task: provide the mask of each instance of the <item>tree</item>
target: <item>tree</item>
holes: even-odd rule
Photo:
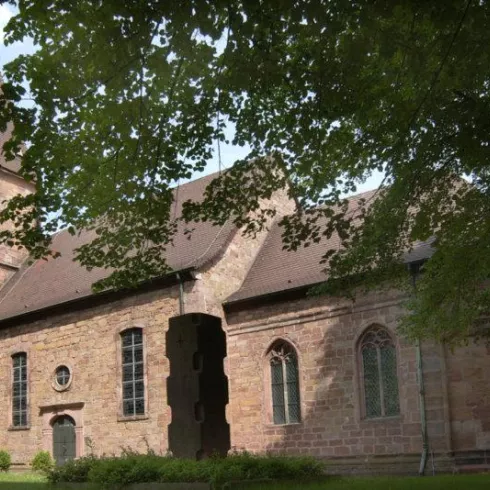
[[[285,247],[293,248],[339,233],[344,249],[326,252],[327,286],[347,289],[407,276],[399,258],[413,243],[434,237],[435,253],[425,266],[404,325],[409,335],[442,337],[456,342],[470,334],[474,320],[489,309],[488,290],[482,287],[490,272],[489,84],[490,6],[487,1],[455,0],[444,2],[380,0],[257,0],[105,1],[19,0],[19,13],[8,24],[6,42],[13,42],[31,35],[40,48],[34,55],[20,57],[6,67],[0,131],[12,120],[15,125],[14,138],[5,146],[11,157],[22,140],[29,143],[23,159],[23,174],[37,179],[37,195],[13,199],[1,214],[1,220],[13,219],[18,225],[16,232],[3,232],[2,239],[27,246],[34,258],[49,255],[49,234],[61,226],[97,228],[98,239],[79,250],[78,258],[86,267],[111,266],[117,270],[101,287],[119,287],[166,271],[161,252],[172,235],[171,184],[202,169],[224,140],[226,124],[234,126],[233,145],[250,145],[251,153],[212,183],[203,202],[185,205],[184,219],[208,219],[220,224],[229,217],[252,233],[264,225],[266,211],[260,212],[260,200],[287,184],[290,194],[302,208],[299,215],[282,219]],[[385,180],[375,199],[361,204],[362,225],[346,211],[345,196],[375,170],[384,170]],[[27,81],[37,108],[27,109],[18,104],[25,95],[22,83]],[[472,185],[461,185],[463,175],[472,179]]]

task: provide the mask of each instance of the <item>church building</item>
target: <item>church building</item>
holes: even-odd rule
[[[246,237],[229,222],[220,227],[198,222],[190,239],[180,229],[165,257],[173,272],[129,290],[93,293],[90,286],[108,273],[104,270],[87,271],[73,260],[74,249],[95,237],[89,231],[73,237],[66,230],[55,234],[52,246],[62,257],[29,264],[24,251],[0,245],[0,394],[4,408],[0,416],[0,448],[10,452],[14,465],[28,465],[38,450],[48,450],[58,463],[90,454],[121,454],[122,448],[203,458],[215,448],[222,452],[229,450],[309,455],[323,459],[333,473],[416,473],[421,465],[441,472],[490,467],[490,347],[470,340],[467,346],[452,350],[434,342],[424,341],[420,348],[396,334],[404,297],[400,291],[378,291],[351,300],[306,294],[311,287],[325,280],[319,258],[336,243],[334,239],[291,252],[282,249],[281,228],[274,222],[255,238]],[[0,160],[0,201],[35,191],[33,184],[25,182],[18,174],[20,162]],[[180,186],[177,207],[187,199],[199,200],[213,175]],[[281,215],[294,212],[294,205],[284,193],[278,193],[267,203]],[[407,263],[419,263],[431,255],[430,245],[422,244],[406,257]],[[354,210],[358,199],[349,200]]]

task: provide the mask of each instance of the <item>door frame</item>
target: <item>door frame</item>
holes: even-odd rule
[[[73,419],[75,423],[75,435],[76,439],[75,450],[75,458],[78,459],[84,455],[83,413],[84,402],[81,403],[76,403],[55,405],[40,407],[43,424],[43,448],[47,451],[54,457],[53,452],[53,423],[61,416],[67,415]]]

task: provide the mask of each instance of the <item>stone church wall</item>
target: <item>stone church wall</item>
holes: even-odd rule
[[[452,444],[455,451],[462,451],[485,450],[489,453],[489,463],[490,461],[490,347],[483,344],[477,346],[471,345],[455,349],[454,353],[447,352],[447,367],[449,403],[451,414],[451,423],[450,432]]]
[[[333,472],[365,471],[374,464],[378,471],[416,471],[422,449],[421,424],[415,347],[396,334],[402,299],[396,291],[373,293],[353,302],[322,297],[272,302],[224,314],[221,304],[226,297],[238,289],[266,235],[265,230],[254,240],[235,232],[221,254],[198,271],[195,280],[184,284],[184,312],[209,313],[221,318],[227,335],[228,356],[224,363],[229,382],[230,402],[226,409],[232,444],[236,449],[313,455],[332,462]],[[0,417],[0,447],[10,450],[14,463],[28,463],[39,449],[52,450],[51,422],[57,415],[68,414],[76,421],[77,454],[119,454],[124,446],[140,451],[150,449],[162,454],[167,451],[167,428],[171,415],[167,402],[166,384],[169,368],[164,342],[169,318],[179,314],[179,290],[175,287],[137,294],[86,309],[59,314],[9,328],[0,328],[0,392],[5,408]],[[422,347],[429,449],[438,470],[449,469],[458,454],[466,461],[468,452],[476,452],[476,459],[490,452],[490,349],[483,345],[470,345],[452,351],[432,342],[423,342]],[[384,326],[396,339],[400,416],[368,420],[362,416],[362,405],[358,340],[367,327],[374,324]],[[298,353],[301,409],[301,423],[275,426],[271,419],[270,389],[266,382],[268,366],[265,355],[272,342],[280,338],[290,341]],[[147,414],[126,420],[121,414],[121,372],[120,332],[131,327],[141,327],[144,331]],[[17,430],[11,427],[12,354],[27,352],[29,393],[29,427]],[[57,391],[53,386],[54,371],[59,364],[71,368],[73,379],[68,391]],[[270,203],[282,214],[293,210],[285,195],[277,194]],[[0,249],[1,260],[21,261],[19,252]],[[8,192],[0,186],[0,196]]]
[[[28,463],[39,449],[52,450],[50,423],[55,416],[65,413],[73,417],[77,423],[78,455],[90,453],[89,445],[93,445],[95,454],[119,454],[124,446],[145,452],[148,447],[160,454],[167,450],[167,426],[170,420],[170,410],[166,402],[166,379],[169,369],[164,342],[169,318],[178,314],[178,287],[173,287],[130,297],[81,311],[68,313],[10,328],[0,330],[0,397],[4,402],[4,409],[0,415],[0,447],[11,451],[13,463]],[[130,327],[142,327],[144,332],[146,390],[148,404],[147,415],[134,419],[122,417],[120,332]],[[18,352],[26,352],[28,361],[28,406],[29,426],[26,430],[11,428],[11,356]],[[58,365],[67,365],[72,371],[72,383],[67,391],[56,391],[53,386],[54,372]]]
[[[171,415],[167,402],[166,383],[169,367],[164,344],[169,318],[179,314],[179,290],[177,286],[169,289],[136,295],[99,306],[50,316],[44,319],[0,330],[0,396],[5,402],[6,409],[0,416],[0,447],[10,450],[14,463],[28,463],[39,449],[52,450],[52,429],[50,423],[57,415],[68,414],[76,421],[77,456],[93,451],[97,454],[119,454],[124,446],[143,452],[149,448],[163,455],[167,450],[167,428]],[[210,263],[204,265],[196,275],[196,280],[184,284],[184,313],[197,312],[212,314],[221,318],[226,329],[221,302],[239,287],[266,235],[265,229],[254,238],[246,237],[238,230],[231,238],[225,249]],[[121,417],[120,331],[133,327],[144,328],[148,413],[137,420],[128,420]],[[11,427],[12,354],[26,351],[28,360],[29,404],[29,428],[15,429]],[[58,365],[67,365],[72,370],[73,380],[69,390],[60,392],[53,388],[54,371]],[[293,211],[293,206],[284,192],[277,192],[267,204],[276,207],[279,215]]]
[[[363,331],[372,324],[380,324],[396,335],[397,321],[402,313],[400,299],[395,292],[384,292],[361,298],[354,303],[319,297],[286,302],[277,302],[228,313],[228,359],[231,399],[228,411],[233,446],[259,452],[266,451],[315,455],[331,462],[333,472],[367,472],[374,466],[378,472],[417,472],[422,448],[421,425],[415,347],[397,335],[396,343],[400,412],[399,416],[367,420],[362,415],[360,364],[357,342]],[[467,450],[490,450],[489,432],[490,424],[490,351],[486,346],[474,345],[452,352],[437,344],[427,342],[422,344],[427,424],[429,441],[429,466],[433,463],[438,470],[450,470],[454,462],[450,455]],[[272,402],[267,382],[268,363],[265,356],[270,344],[278,337],[287,340],[295,347],[298,355],[302,419],[299,424],[273,425],[269,408]]]

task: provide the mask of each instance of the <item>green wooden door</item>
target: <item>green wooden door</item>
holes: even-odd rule
[[[53,425],[53,455],[57,465],[62,465],[67,461],[75,458],[76,454],[76,444],[75,421],[70,417],[65,415],[56,419]]]

